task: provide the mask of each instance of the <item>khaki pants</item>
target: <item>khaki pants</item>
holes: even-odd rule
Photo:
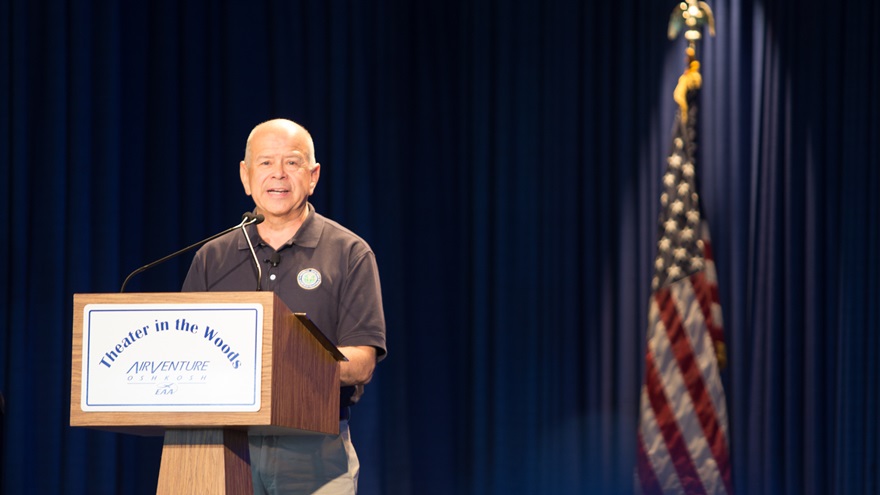
[[[357,480],[359,472],[359,462],[351,440],[347,421],[341,421],[339,436],[327,435],[253,436],[249,437],[251,464],[255,495],[355,495],[357,490]]]

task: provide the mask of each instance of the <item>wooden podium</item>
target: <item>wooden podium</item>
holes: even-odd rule
[[[292,313],[273,292],[190,292],[173,293],[74,294],[71,377],[70,425],[131,434],[153,436],[164,435],[164,439],[157,494],[251,494],[252,488],[247,432],[263,434],[339,434],[339,362],[346,359],[326,338],[305,315]],[[133,365],[123,361],[149,345],[139,343],[151,339],[158,342],[160,333],[143,322],[160,327],[160,319],[151,312],[204,307],[221,308],[243,304],[262,307],[261,341],[259,345],[254,382],[254,410],[222,410],[206,405],[188,404],[179,412],[173,406],[137,405],[107,410],[88,404],[87,390],[93,385],[84,382],[91,370],[106,372],[112,363],[122,370],[129,366],[129,373],[100,386],[100,394],[132,391],[133,370],[162,366],[143,357]],[[118,326],[131,331],[105,354],[94,357],[87,350],[93,339],[84,340],[84,334],[90,335],[90,308],[111,307],[121,322]],[[137,390],[174,391],[178,385],[161,373]],[[213,341],[193,330],[191,340],[196,345],[217,346],[204,352],[229,352],[228,345],[219,339]],[[221,358],[202,365],[200,379],[210,382],[210,372],[230,364]],[[194,391],[198,386],[180,385]]]

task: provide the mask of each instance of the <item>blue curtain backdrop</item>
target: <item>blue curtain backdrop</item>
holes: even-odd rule
[[[677,1],[621,0],[616,2],[447,0],[442,2],[2,0],[0,10],[0,194],[7,217],[0,228],[0,391],[5,396],[0,493],[154,494],[162,440],[68,427],[72,294],[117,291],[129,271],[234,224],[250,206],[236,173],[247,133],[256,123],[277,116],[293,118],[311,129],[323,169],[314,202],[319,210],[363,235],[378,254],[385,298],[390,352],[355,413],[351,428],[361,457],[363,495],[631,493],[649,284],[654,256],[660,180],[672,126],[672,89],[684,66],[684,42],[665,39],[666,23]],[[724,377],[729,408],[734,482],[740,494],[879,494],[880,265],[880,5],[870,0],[715,1],[718,35],[700,46],[704,77],[700,177],[703,206],[711,225],[731,363]],[[129,291],[174,291],[180,287],[190,255],[134,278]]]

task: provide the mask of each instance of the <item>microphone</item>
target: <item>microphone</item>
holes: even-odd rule
[[[262,273],[262,269],[257,257],[251,240],[245,228],[246,224],[243,222],[240,227],[246,240],[256,268],[257,270],[257,286],[256,291],[261,291]],[[264,220],[264,216],[261,214],[256,214],[256,215],[246,212],[243,217],[246,219],[252,217],[255,223],[259,223]]]
[[[242,221],[238,224],[225,230],[168,255],[160,259],[143,266],[132,272],[128,275],[121,286],[120,293],[124,292],[127,284],[132,277],[164,262],[177,256],[200,246],[214,239],[240,228],[244,229],[245,225],[258,224],[265,220],[263,214],[254,214],[248,211],[242,215]],[[251,251],[253,254],[253,247]]]
[[[259,213],[255,214],[251,212],[245,212],[242,216],[242,220],[248,222],[244,225],[250,225],[251,223],[258,224],[262,223],[265,220],[264,215],[260,214]],[[242,225],[238,225],[232,229],[238,228]]]
[[[273,268],[278,266],[280,263],[280,254],[276,251],[274,252],[273,252],[269,259],[265,260],[265,261],[270,263]]]

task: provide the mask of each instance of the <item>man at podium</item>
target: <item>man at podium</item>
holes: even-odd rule
[[[377,264],[370,246],[353,232],[318,213],[308,201],[319,180],[321,166],[316,160],[313,139],[305,128],[290,120],[276,119],[256,125],[247,140],[244,160],[240,162],[240,176],[245,192],[255,203],[254,214],[264,215],[264,222],[246,227],[248,239],[238,230],[207,243],[196,253],[183,286],[183,291],[238,291],[259,289],[274,291],[292,311],[305,313],[349,360],[340,364],[341,392],[340,435],[249,436],[254,494],[356,494],[359,462],[350,438],[348,423],[351,407],[358,401],[377,364],[386,354],[385,323]],[[251,244],[261,266],[262,280],[258,280]]]

